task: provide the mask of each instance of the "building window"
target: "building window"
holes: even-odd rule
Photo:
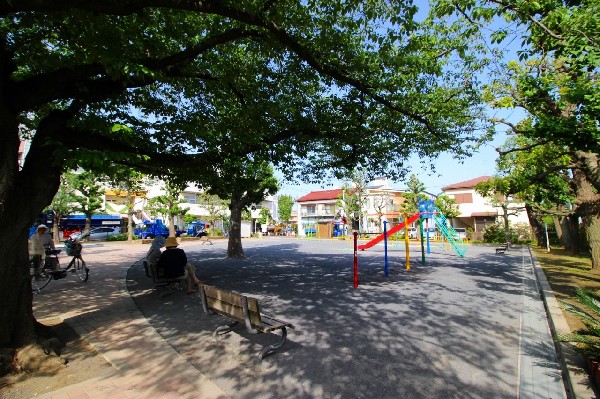
[[[183,197],[186,202],[187,203],[192,204],[196,204],[198,203],[197,196],[196,194],[188,194],[184,193],[183,196]]]
[[[306,206],[307,212],[307,214],[315,214],[316,212],[316,206],[314,205],[308,205]]]
[[[461,194],[454,194],[454,197],[457,204],[468,203],[473,203],[472,193],[463,193]]]

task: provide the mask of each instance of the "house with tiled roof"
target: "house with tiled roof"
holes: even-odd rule
[[[337,215],[339,215],[340,210],[337,204],[338,199],[342,196],[343,190],[341,189],[334,189],[317,191],[313,191],[297,199],[298,209],[297,215],[298,233],[299,236],[305,236],[305,229],[316,229],[316,224],[320,221],[333,221]]]
[[[363,231],[373,233],[382,232],[382,222],[397,223],[400,216],[400,205],[404,199],[401,191],[389,187],[385,179],[376,179],[367,188],[366,203],[361,224]],[[338,205],[338,201],[343,195],[343,189],[337,188],[327,190],[313,191],[297,199],[298,208],[297,221],[299,227],[298,232],[300,236],[304,235],[306,230],[315,229],[316,224],[334,220],[343,216],[349,216],[343,214],[343,210]]]
[[[459,209],[460,215],[451,221],[453,227],[466,228],[471,228],[474,232],[474,239],[483,239],[483,232],[487,226],[494,224],[502,219],[502,212],[501,208],[493,206],[489,199],[483,197],[475,191],[475,186],[479,183],[485,182],[489,180],[491,176],[482,176],[442,187],[444,194],[451,198],[454,198]],[[522,211],[515,215],[510,215],[508,220],[512,223],[529,223],[526,212]]]

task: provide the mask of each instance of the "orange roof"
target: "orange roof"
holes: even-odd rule
[[[296,202],[304,202],[324,200],[336,200],[342,195],[343,191],[342,189],[331,189],[333,190],[313,191],[308,194],[297,199]]]
[[[483,176],[475,178],[472,179],[457,183],[444,187],[442,187],[442,191],[446,191],[454,189],[467,188],[472,188],[477,184],[479,183],[488,181],[490,178],[490,176]]]

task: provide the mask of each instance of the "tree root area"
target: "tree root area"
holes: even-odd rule
[[[115,369],[70,327],[61,320],[44,320],[44,324],[38,324],[37,329],[38,340],[36,344],[30,344],[18,349],[15,353],[3,352],[0,356],[12,358],[12,372],[0,377],[0,384],[1,398],[6,399],[30,398],[54,391],[67,386],[112,373]]]

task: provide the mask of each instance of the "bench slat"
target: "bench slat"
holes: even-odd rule
[[[282,328],[283,327],[288,327],[294,329],[295,327],[290,323],[264,315],[260,315],[262,316],[261,322],[262,320],[262,326],[260,327],[266,331],[270,331]]]
[[[206,297],[208,306],[221,314],[226,316],[230,315],[243,322],[245,317],[243,307],[243,300],[244,296],[230,291],[224,291],[214,287],[205,285],[204,290]],[[247,301],[250,320],[253,325],[261,325],[261,317],[258,302],[255,298],[246,297]]]
[[[238,323],[245,323],[248,332],[255,334],[256,332],[266,333],[277,330],[281,330],[281,337],[278,343],[264,347],[259,354],[259,359],[263,359],[266,354],[271,352],[280,347],[285,343],[287,335],[286,327],[295,328],[292,324],[269,316],[261,315],[257,299],[232,292],[221,290],[212,286],[200,285],[200,295],[204,310],[208,313],[213,312],[232,319]],[[222,332],[230,332],[235,323],[219,327],[213,334],[213,336]]]

